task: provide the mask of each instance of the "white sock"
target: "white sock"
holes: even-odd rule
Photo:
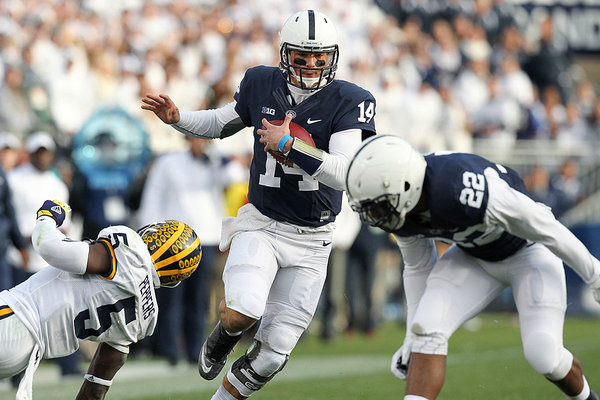
[[[415,395],[406,395],[404,398],[404,400],[429,400],[426,398],[421,396]]]
[[[568,398],[572,400],[586,400],[589,396],[591,391],[588,383],[584,375],[583,378],[583,390],[577,395],[573,397],[569,396]]]
[[[222,384],[221,384],[216,392],[211,399],[212,400],[237,400],[234,396],[227,391]]]

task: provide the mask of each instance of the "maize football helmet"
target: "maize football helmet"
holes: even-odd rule
[[[138,232],[144,242],[147,246],[162,286],[174,287],[193,273],[199,264],[202,254],[201,244],[196,234],[192,228],[183,222],[175,220],[167,220],[143,226]]]
[[[382,228],[387,231],[393,231],[401,228],[404,223],[406,214],[414,208],[421,196],[426,168],[426,162],[423,156],[403,140],[398,137],[389,135],[375,135],[365,141],[357,151],[349,165],[346,179],[347,193],[352,209],[359,213],[361,220],[370,225]]]
[[[338,65],[339,49],[337,32],[332,20],[322,13],[314,10],[305,10],[293,14],[284,24],[280,33],[280,61],[279,68],[288,82],[299,88],[313,90],[319,89],[329,84],[333,81]],[[325,53],[327,57],[323,65],[319,65],[319,60],[316,67],[312,68],[300,65],[291,58],[290,51],[294,51],[306,53]],[[315,77],[309,77],[305,74],[310,71],[318,71],[319,75]]]

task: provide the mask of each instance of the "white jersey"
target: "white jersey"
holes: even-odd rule
[[[43,351],[44,358],[54,358],[71,354],[79,348],[79,340],[88,340],[108,343],[120,351],[128,352],[128,345],[152,334],[157,323],[158,307],[154,288],[160,284],[146,245],[135,231],[125,226],[114,226],[103,229],[98,236],[98,240],[105,244],[111,255],[112,261],[111,272],[103,276],[92,274],[79,275],[51,267],[45,268],[14,288],[0,293],[0,304],[7,304],[29,329]]]

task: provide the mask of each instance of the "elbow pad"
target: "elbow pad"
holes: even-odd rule
[[[89,244],[79,241],[72,241],[69,239],[57,229],[55,221],[49,217],[42,217],[37,220],[32,236],[33,247],[48,264],[54,267],[65,271],[82,275],[86,273],[89,250]]]

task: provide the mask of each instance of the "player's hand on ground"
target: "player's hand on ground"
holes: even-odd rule
[[[402,380],[406,380],[410,358],[412,344],[412,340],[405,339],[404,343],[394,354],[392,358],[391,367],[391,372],[398,378]]]
[[[289,126],[292,119],[293,118],[291,114],[286,114],[286,117],[281,125],[276,125],[272,124],[264,118],[262,120],[263,128],[256,131],[262,137],[258,140],[265,146],[264,149],[265,152],[272,151],[281,151],[278,146],[281,139],[286,135],[290,135],[290,130]],[[283,153],[289,151],[289,146],[284,149]]]
[[[179,110],[170,98],[166,95],[161,94],[157,95],[147,94],[141,99],[144,104],[140,105],[142,109],[154,112],[157,117],[167,124],[173,124],[179,122],[180,118]]]
[[[47,216],[55,220],[57,227],[60,227],[63,223],[66,217],[71,210],[70,206],[65,203],[58,200],[46,200],[43,204],[38,210],[36,216],[36,220],[44,216]]]

